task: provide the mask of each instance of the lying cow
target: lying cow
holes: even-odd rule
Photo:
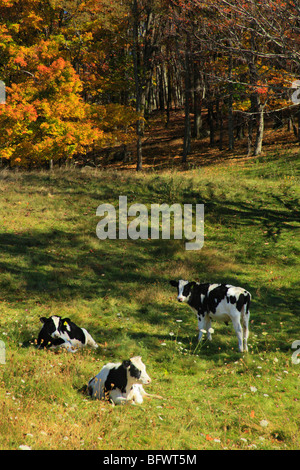
[[[39,348],[47,347],[53,349],[59,347],[65,348],[69,351],[74,352],[78,349],[88,345],[94,348],[98,348],[97,344],[87,330],[79,327],[68,318],[63,318],[54,315],[48,318],[42,316],[40,320],[43,325],[38,337],[37,343]]]
[[[104,366],[98,374],[91,379],[88,384],[88,392],[92,398],[103,400],[107,398],[115,404],[141,404],[144,397],[152,397],[161,398],[161,397],[147,394],[142,385],[151,383],[151,380],[149,376],[146,372],[146,368],[142,361],[140,356],[136,356],[129,360],[125,360],[121,363],[109,363]]]
[[[249,321],[250,315],[249,308],[251,297],[249,292],[243,288],[225,284],[215,284],[190,282],[185,280],[181,280],[177,281],[171,280],[170,284],[178,289],[177,301],[182,302],[187,302],[191,309],[197,314],[199,333],[198,341],[201,341],[203,330],[207,331],[208,339],[211,340],[211,320],[222,321],[226,323],[231,320],[238,338],[238,344],[240,352],[248,351],[247,341],[249,333]]]

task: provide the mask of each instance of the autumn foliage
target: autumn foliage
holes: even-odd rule
[[[52,164],[71,160],[76,155],[129,143],[137,139],[138,169],[142,168],[142,137],[145,120],[155,108],[166,112],[167,125],[171,106],[182,107],[185,111],[185,132],[183,146],[184,162],[190,150],[192,137],[201,138],[202,112],[207,115],[211,145],[215,145],[216,130],[220,133],[219,146],[223,146],[224,121],[227,120],[229,147],[234,148],[235,131],[248,132],[249,150],[257,154],[261,151],[265,116],[281,119],[283,110],[287,119],[298,120],[298,109],[291,101],[291,87],[299,75],[299,7],[297,2],[248,0],[242,3],[232,0],[201,1],[177,0],[167,1],[149,0],[64,0],[0,0],[0,78],[6,85],[6,104],[0,104],[0,157],[3,165],[29,167]]]
[[[106,90],[109,79],[106,53],[102,51],[93,51],[91,44],[93,34],[88,31],[84,31],[82,40],[77,41],[80,29],[85,28],[89,29],[91,21],[87,22],[80,16],[82,12],[75,10],[71,13],[63,10],[60,2],[42,2],[35,0],[13,2],[1,0],[0,11],[3,22],[0,29],[1,69],[2,78],[6,84],[6,104],[0,106],[0,148],[2,163],[27,167],[38,166],[47,162],[66,161],[76,154],[114,143],[125,143],[132,138],[133,125],[137,117],[131,105],[124,106],[119,103],[109,103],[104,107],[99,98],[102,88]],[[94,12],[89,11],[89,21],[97,14],[98,2]],[[75,8],[75,2],[69,2],[71,10]],[[102,76],[102,71],[106,68],[107,77]],[[66,17],[72,13],[73,22]],[[99,25],[94,24],[96,35]],[[76,28],[76,19],[81,24]]]

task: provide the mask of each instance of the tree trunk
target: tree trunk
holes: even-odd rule
[[[138,0],[133,0],[131,8],[132,12],[133,24],[132,28],[133,34],[133,44],[132,51],[134,70],[134,75],[136,95],[136,110],[140,117],[137,121],[136,125],[137,143],[137,163],[136,170],[142,170],[142,139],[144,131],[144,125],[146,98],[150,96],[152,77],[153,72],[152,57],[155,49],[154,46],[157,36],[157,27],[155,17],[153,11],[151,2],[147,3],[144,8]]]
[[[223,137],[224,133],[223,118],[223,113],[222,109],[223,108],[219,109],[219,150],[223,150]]]
[[[172,93],[171,89],[172,85],[171,73],[170,66],[168,66],[167,69],[167,100],[166,117],[167,115],[166,123],[166,127],[170,126],[169,125],[170,119],[170,112],[172,100]]]
[[[202,126],[202,116],[201,111],[202,103],[201,80],[199,65],[196,63],[194,63],[194,115],[193,136],[197,139],[201,138],[200,137],[200,133]]]
[[[138,171],[142,170],[142,135],[141,122],[139,119],[137,122],[136,133],[137,131],[137,141],[136,145],[137,151],[137,159],[136,170]]]
[[[133,54],[134,76],[135,81],[136,101],[136,109],[137,113],[141,113],[142,107],[142,92],[140,71],[141,65],[141,54],[139,42],[139,22],[138,1],[134,0],[132,6],[133,20]],[[142,120],[138,119],[136,123],[137,147],[137,161],[136,170],[138,171],[142,169]]]
[[[264,131],[264,105],[262,105],[259,101],[258,106],[258,117],[257,130],[255,146],[254,151],[254,155],[256,156],[260,154],[262,150],[263,137]]]
[[[165,76],[164,65],[162,64],[160,68],[159,66],[159,108],[162,113],[164,112],[165,108],[165,87],[166,89],[165,82]]]
[[[250,156],[251,154],[252,148],[253,130],[253,116],[252,113],[248,119],[248,147],[247,156]]]
[[[236,139],[240,140],[244,137],[244,133],[245,125],[244,119],[241,113],[238,113],[237,117],[236,130]]]
[[[264,131],[264,109],[265,105],[262,105],[259,94],[255,89],[259,80],[259,76],[255,62],[256,41],[255,30],[255,25],[253,22],[253,27],[251,31],[251,49],[252,53],[250,58],[248,61],[248,66],[250,74],[250,82],[253,87],[253,91],[251,95],[251,113],[252,111],[251,121],[257,123],[256,136],[256,140],[253,154],[256,156],[260,154],[262,150],[263,137]],[[248,155],[249,153],[249,147],[248,149]]]
[[[190,52],[189,41],[187,41],[185,53],[185,118],[184,135],[183,154],[182,161],[184,164],[187,160],[187,157],[191,150],[191,133],[190,110],[191,91],[190,80]]]
[[[228,109],[228,130],[229,146],[229,150],[233,150],[234,146],[234,123],[233,118],[234,120],[233,113],[233,93],[232,72],[232,56],[230,56],[229,61],[229,88]]]
[[[210,145],[213,146],[215,142],[214,136],[215,132],[213,118],[213,104],[210,100],[208,103],[208,119],[210,135]]]

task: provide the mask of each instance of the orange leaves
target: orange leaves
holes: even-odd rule
[[[37,66],[37,70],[41,77],[46,74],[49,73],[49,67],[44,66],[46,65],[41,64]]]
[[[54,94],[58,92],[65,95],[76,93],[80,92],[82,88],[81,82],[70,63],[66,61],[61,57],[60,57],[55,60],[48,66],[41,64],[37,65],[37,71],[35,75],[36,79],[38,83],[38,87],[42,90],[48,95]]]
[[[17,65],[20,65],[20,67],[25,67],[27,66],[27,62],[25,61],[23,56],[18,56],[14,59],[14,63]]]
[[[260,95],[266,95],[268,92],[268,86],[263,84],[258,83],[258,85],[254,87],[254,90]]]
[[[3,7],[12,7],[14,4],[14,0],[0,0],[0,5],[1,9]]]
[[[14,123],[17,124],[23,123],[22,127],[25,131],[26,123],[36,121],[38,116],[35,106],[27,101],[24,95],[24,87],[16,84],[12,84],[12,86],[7,88],[7,101],[6,105],[0,107],[0,117],[10,122],[10,126],[5,126],[11,135],[13,129]]]
[[[131,69],[126,62],[124,48],[129,49],[125,39],[128,26],[127,10],[125,6],[120,8],[119,2],[108,0],[87,0],[79,5],[68,1],[62,11],[60,2],[50,2],[46,9],[41,9],[41,0],[0,0],[2,23],[0,27],[0,49],[5,65],[7,92],[7,104],[0,107],[0,124],[2,131],[0,138],[1,156],[10,160],[12,164],[24,165],[39,164],[49,159],[70,158],[76,153],[92,147],[100,147],[104,144],[126,143],[131,137],[137,117],[132,108],[119,105],[100,106],[83,101],[83,96],[91,102],[98,103],[100,93],[120,95],[120,90],[128,90],[128,78]]]
[[[0,137],[1,157],[10,160],[12,165],[26,166],[39,164],[51,159],[55,161],[61,158],[71,158],[76,152],[80,152],[94,144],[102,145],[104,133],[100,127],[101,119],[91,113],[91,106],[83,101],[80,95],[82,84],[70,63],[61,57],[54,59],[50,64],[39,63],[34,71],[34,80],[28,80],[20,84],[14,83],[7,90],[7,105],[0,107],[0,127],[5,130]],[[121,119],[116,111],[113,121],[113,127]],[[129,116],[124,116],[127,123]]]
[[[12,165],[19,165],[26,166],[39,163],[49,159],[70,158],[75,153],[82,150],[92,142],[102,136],[88,119],[89,105],[84,103],[79,93],[82,88],[82,84],[70,63],[61,57],[56,58],[47,64],[42,62],[34,64],[40,52],[29,47],[27,51],[22,47],[21,53],[14,58],[14,63],[20,66],[28,66],[34,73],[30,72],[33,78],[19,84],[13,83],[7,90],[7,105],[0,107],[0,125],[4,131],[0,137],[1,151],[1,156],[10,160]]]

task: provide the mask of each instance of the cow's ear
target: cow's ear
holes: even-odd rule
[[[43,325],[47,320],[47,318],[45,317],[40,317],[40,321]]]
[[[61,325],[63,326],[59,326],[63,329],[67,331],[71,331],[71,325],[70,327],[71,320],[68,318],[64,318],[60,320],[60,325]]]
[[[196,284],[196,282],[194,281],[192,281],[188,284],[190,284],[190,287],[194,287]]]
[[[172,286],[174,287],[178,287],[178,281],[172,280],[169,281]]]
[[[131,361],[129,360],[125,360],[122,362],[122,366],[127,369],[129,366],[130,368]]]

